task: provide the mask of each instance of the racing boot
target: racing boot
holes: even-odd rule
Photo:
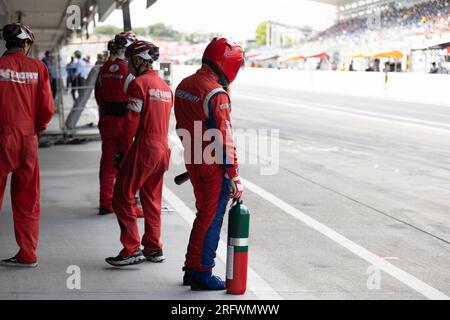
[[[226,289],[226,283],[217,276],[213,275],[211,271],[204,272],[193,270],[192,277],[191,290],[196,291],[217,291]]]
[[[192,277],[193,269],[187,267],[183,267],[182,270],[183,272],[184,270],[183,282],[183,286],[190,286],[192,283]]]

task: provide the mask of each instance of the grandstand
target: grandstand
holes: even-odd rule
[[[337,18],[335,24],[325,30],[313,33],[304,46],[307,50],[326,51],[332,56],[338,57],[336,63],[351,59],[356,56],[361,57],[369,57],[379,52],[399,52],[403,53],[403,59],[397,58],[395,60],[402,60],[403,70],[410,67],[409,57],[412,49],[434,47],[450,42],[450,0],[361,0],[357,1],[341,0],[320,0],[316,1],[337,6]],[[442,47],[442,51],[433,51],[433,56],[421,61],[437,61],[448,67],[448,49]]]
[[[396,29],[404,34],[407,33],[422,34],[439,32],[444,33],[450,32],[449,18],[450,20],[449,0],[431,0],[426,1],[414,0],[364,0],[362,1],[333,1],[337,3],[342,3],[339,7],[338,21],[335,25],[319,33],[316,38],[326,38],[353,35],[357,36],[365,32],[377,29]],[[332,1],[320,1],[323,2],[334,2]]]

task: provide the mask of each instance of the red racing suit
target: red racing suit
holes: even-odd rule
[[[95,95],[99,110],[100,117],[98,126],[102,141],[102,154],[100,164],[100,206],[107,209],[112,209],[112,200],[114,184],[117,175],[117,171],[113,164],[114,156],[118,149],[119,138],[124,134],[124,125],[126,117],[128,97],[127,97],[124,86],[129,74],[127,62],[121,59],[111,59],[110,57],[100,70],[95,89]]]
[[[38,259],[37,255],[40,215],[40,184],[38,154],[38,135],[46,129],[54,113],[54,106],[47,68],[42,62],[34,59],[28,58],[22,50],[9,50],[0,59],[0,211],[2,204],[7,180],[7,176],[12,172],[11,185],[11,196],[16,240],[20,248],[16,259],[24,263],[35,263]]]
[[[140,238],[136,220],[137,216],[133,206],[135,194],[139,191],[145,219],[145,233],[142,239],[142,244],[144,248],[144,254],[149,254],[163,248],[160,241],[161,231],[161,212],[163,177],[169,166],[170,152],[168,141],[169,120],[173,104],[173,95],[169,87],[159,76],[158,71],[150,70],[144,72],[131,82],[128,88],[128,111],[126,119],[124,134],[119,139],[119,151],[127,153],[122,167],[119,171],[114,189],[113,207],[117,216],[121,231],[121,241],[124,247],[119,255],[126,257],[133,255],[140,248]]]
[[[185,266],[199,271],[209,271],[213,268],[223,220],[230,194],[230,179],[238,176],[238,163],[236,155],[236,150],[232,135],[232,127],[230,117],[231,106],[228,94],[218,83],[216,74],[207,66],[203,66],[197,73],[183,80],[177,88],[175,96],[175,113],[177,124],[177,132],[183,143],[185,154],[185,161],[196,200],[197,215],[191,233],[186,256]],[[215,152],[206,152],[210,145],[209,139],[216,144]],[[213,137],[215,131],[218,135],[215,139],[207,138],[209,131]],[[217,161],[211,161],[210,154]],[[197,150],[197,146],[202,146]]]

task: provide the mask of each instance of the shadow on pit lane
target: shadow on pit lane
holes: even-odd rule
[[[140,268],[130,267],[116,267],[110,266],[112,267],[103,267],[102,270],[107,271],[141,271],[141,269]]]

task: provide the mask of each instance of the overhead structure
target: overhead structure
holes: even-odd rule
[[[128,4],[133,0],[0,0],[0,25],[2,26],[8,23],[15,22],[19,22],[27,24],[31,26],[36,37],[36,46],[38,50],[50,50],[54,49],[75,32],[82,33],[86,33],[87,27],[95,18],[96,13],[98,13],[98,20],[102,22],[106,20],[111,13],[116,9]],[[147,8],[154,4],[157,0],[147,0]],[[129,19],[129,25],[131,28],[131,19]]]
[[[278,58],[278,62],[284,62],[297,61],[301,61],[306,59],[305,57],[297,53],[293,54],[287,55],[286,56],[282,56]]]
[[[404,55],[402,52],[395,50],[393,51],[381,52],[373,55],[368,58],[387,58],[398,59],[402,59]]]
[[[311,35],[312,31],[311,27],[305,26],[301,27],[297,26],[288,25],[272,21],[267,21],[266,30],[266,46],[270,48],[278,48],[298,44],[304,40]]]
[[[0,20],[1,26],[11,22],[19,22],[27,24],[31,26],[36,36],[36,46],[41,50],[51,49],[64,40],[66,36],[73,32],[73,30],[82,30],[94,17],[96,6],[94,0],[68,0],[64,1],[58,0],[6,0],[1,1]]]
[[[375,53],[361,53],[353,55],[350,57],[353,59],[361,58],[366,59],[388,58],[393,59],[401,59],[405,56],[404,55],[401,51],[397,50],[392,50],[388,51],[382,51]]]

